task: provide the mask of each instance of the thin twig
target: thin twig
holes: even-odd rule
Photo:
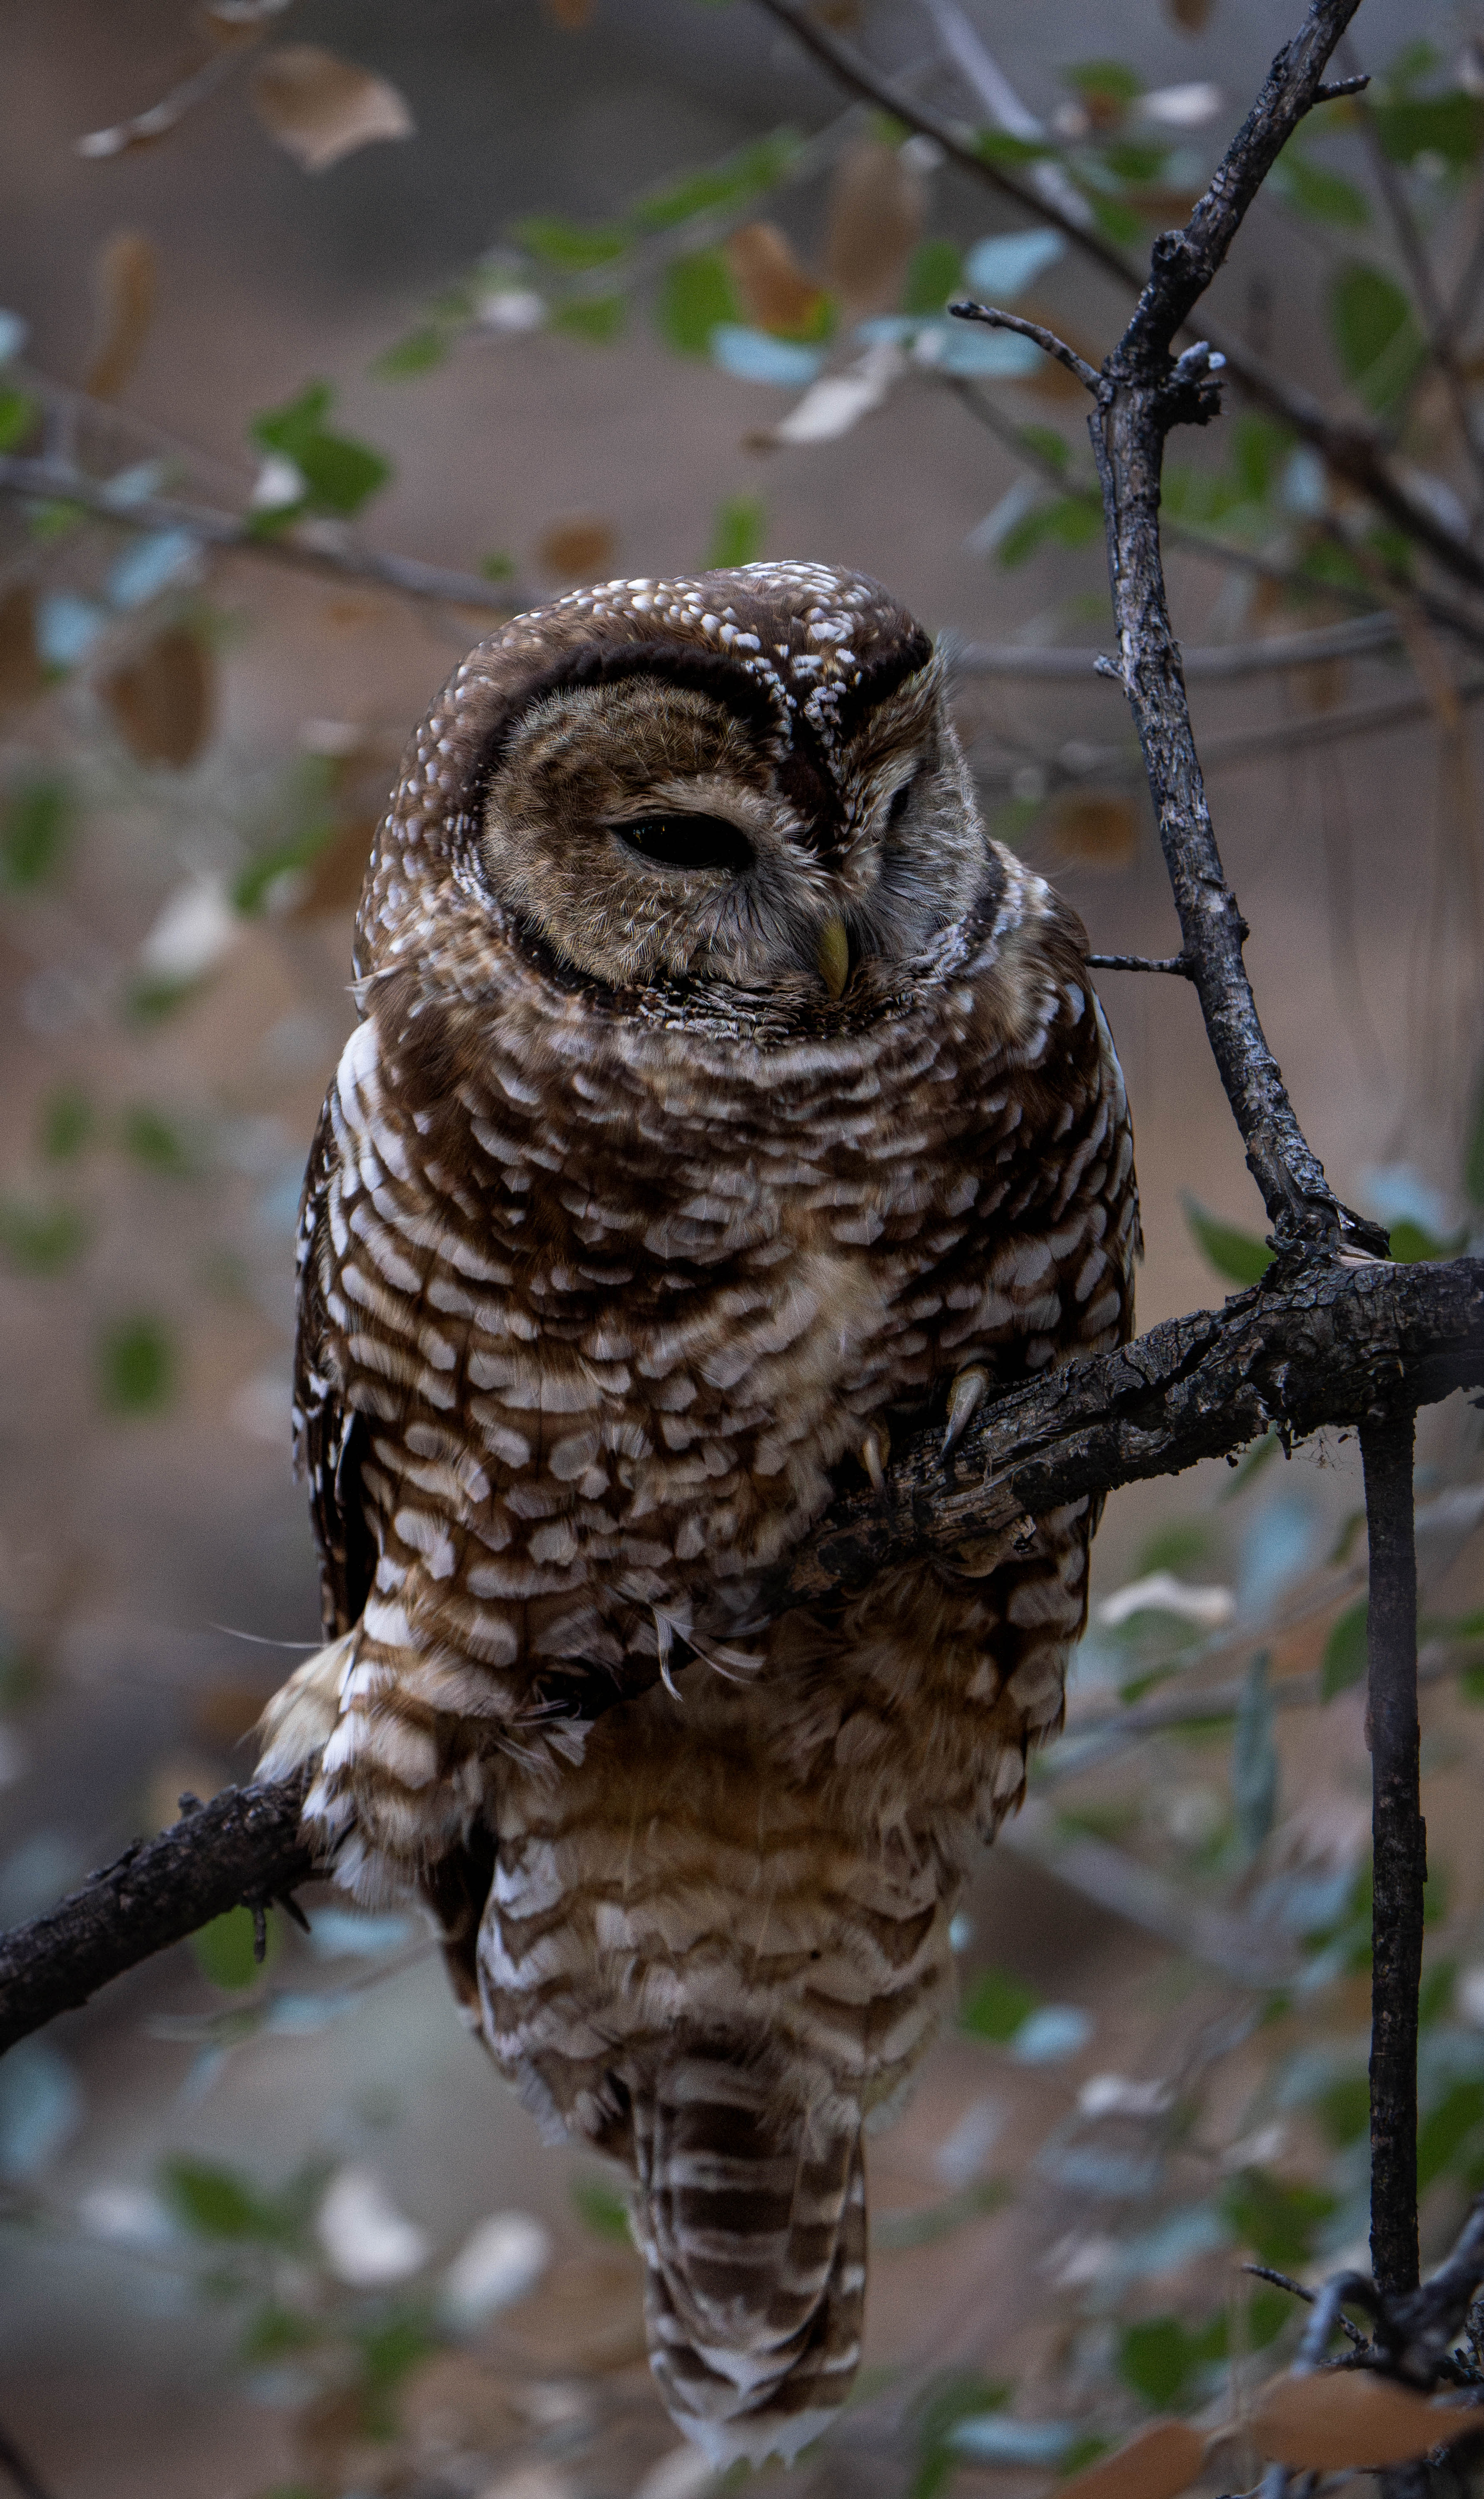
[[[1305,668],[1339,660],[1367,657],[1394,650],[1403,639],[1394,612],[1382,609],[1333,626],[1239,643],[1181,646],[1181,665],[1187,681],[1231,681]],[[941,646],[952,677],[1086,681],[1095,675],[1098,654],[1089,648],[962,642],[943,637]]]
[[[1419,2277],[1416,2158],[1418,1996],[1422,1962],[1426,1835],[1420,1801],[1416,1632],[1416,1570],[1413,1517],[1413,1412],[1405,1407],[1369,1418],[1361,1426],[1370,1560],[1368,1735],[1372,1758],[1372,2017],[1371,2057],[1371,2253],[1376,2284],[1390,2300],[1415,2289]]]
[[[1244,2263],[1240,2270],[1284,2290],[1306,2304],[1314,2305],[1318,2296],[1314,2291],[1286,2274],[1261,2263]],[[1337,2312],[1336,2320],[1354,2346],[1365,2348],[1368,2339],[1350,2320]]]
[[[963,300],[950,303],[948,310],[954,317],[1009,332],[1026,339],[1071,373],[1090,392],[1095,392],[1098,380],[1097,370],[1045,326],[1006,311],[985,306],[974,300]]]
[[[0,455],[0,494],[26,500],[72,503],[93,516],[137,531],[179,530],[217,550],[248,554],[290,568],[339,578],[370,581],[403,595],[507,615],[535,600],[528,594],[477,576],[361,547],[339,536],[339,525],[309,522],[295,532],[262,530],[250,517],[159,496],[123,499],[109,482],[54,459]],[[309,538],[306,530],[336,532]]]
[[[1089,968],[1170,974],[1189,980],[1194,978],[1194,966],[1184,955],[1159,958],[1132,955],[1103,954],[1093,953],[1086,957]]]

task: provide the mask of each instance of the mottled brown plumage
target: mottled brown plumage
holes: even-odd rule
[[[878,1476],[891,1426],[1129,1334],[1138,1224],[1126,1100],[1075,919],[981,825],[925,635],[875,583],[816,566],[765,565],[671,583],[612,583],[514,621],[466,661],[417,736],[375,847],[358,928],[359,1024],[333,1082],[306,1185],[297,1426],[323,1554],[329,1647],[287,1685],[271,1712],[270,1770],[323,1751],[306,1819],[361,1898],[417,1884],[441,1918],[456,1986],[502,2068],[550,2129],[609,2151],[631,2170],[656,2372],[675,2419],[718,2460],[796,2451],[845,2396],[857,2354],[866,2258],[861,2126],[890,2111],[933,2031],[950,1989],[949,1917],[972,1853],[1022,1793],[1025,1750],[1059,1724],[1066,1650],[1084,1621],[1088,1506],[1042,1519],[1028,1547],[893,1571],[857,1598],[769,1619],[766,1575],[859,1466]]]

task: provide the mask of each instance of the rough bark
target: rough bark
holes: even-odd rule
[[[1404,1408],[1369,1418],[1361,1426],[1369,1545],[1368,1690],[1367,1727],[1372,1765],[1372,2018],[1370,2061],[1372,2270],[1380,2292],[1392,2299],[1416,2289],[1419,2279],[1417,2198],[1417,2078],[1418,2000],[1422,1962],[1426,1832],[1421,1810],[1417,1688],[1416,1569],[1413,1512],[1414,1413]]]

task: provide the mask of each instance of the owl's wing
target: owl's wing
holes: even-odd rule
[[[311,1518],[320,1563],[322,1621],[327,1640],[347,1632],[359,1619],[371,1590],[377,1553],[361,1500],[360,1474],[367,1439],[366,1420],[348,1409],[339,1392],[328,1356],[326,1192],[337,1151],[327,1103],[313,1140],[301,1205],[296,1249],[298,1299],[294,1394],[295,1472],[308,1483]]]

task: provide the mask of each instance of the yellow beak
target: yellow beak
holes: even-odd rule
[[[838,916],[824,923],[818,941],[817,961],[820,973],[832,999],[838,999],[844,993],[850,975],[850,947],[845,925]]]

